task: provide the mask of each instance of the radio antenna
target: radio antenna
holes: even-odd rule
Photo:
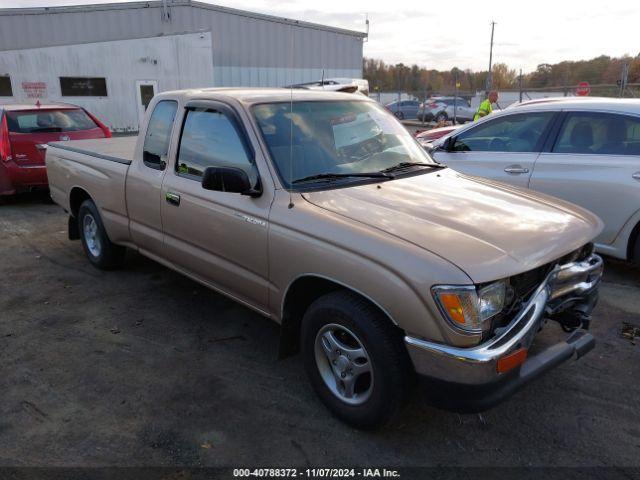
[[[290,112],[289,116],[290,124],[290,147],[289,170],[289,203],[288,208],[291,209],[294,207],[292,191],[293,183],[293,82],[293,69],[294,57],[293,53],[294,45],[294,33],[293,26],[290,26],[290,69],[292,80],[290,83]]]

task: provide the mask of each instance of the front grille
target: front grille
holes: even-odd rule
[[[507,294],[505,301],[505,306],[501,312],[492,319],[492,324],[489,332],[493,332],[498,328],[508,325],[513,318],[526,304],[530,300],[531,296],[540,285],[546,278],[556,265],[562,265],[573,262],[585,260],[593,253],[594,247],[592,243],[589,243],[575,250],[557,260],[523,273],[510,277],[508,281]]]

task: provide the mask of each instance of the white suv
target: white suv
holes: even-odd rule
[[[568,100],[556,99],[519,105],[490,115],[472,124],[466,125],[433,143],[432,155],[439,161],[459,171],[500,181],[550,194],[582,206],[596,213],[605,222],[605,229],[596,240],[598,251],[619,258],[640,261],[640,99],[618,99],[592,98],[581,100],[573,98]]]

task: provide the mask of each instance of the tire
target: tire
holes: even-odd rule
[[[78,214],[78,225],[80,238],[86,255],[92,265],[102,270],[114,270],[122,267],[126,251],[126,248],[113,244],[108,237],[97,208],[95,204],[92,200],[85,200],[80,206]]]
[[[634,251],[633,262],[634,262],[636,266],[640,267],[640,234],[638,234],[635,241]]]
[[[435,122],[438,123],[443,122],[448,120],[448,115],[445,113],[447,112],[442,112],[438,113],[435,119]]]
[[[395,112],[394,114],[399,120],[403,120],[405,117],[403,112],[399,111],[400,112]]]
[[[313,302],[303,317],[301,332],[301,347],[306,372],[315,391],[327,408],[344,422],[361,429],[376,429],[388,422],[400,409],[408,393],[413,369],[404,344],[402,331],[393,325],[387,317],[365,300],[347,291],[337,291],[322,296]],[[347,391],[347,384],[354,387]]]

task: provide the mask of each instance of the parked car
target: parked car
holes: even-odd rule
[[[436,159],[461,172],[481,176],[546,193],[580,205],[597,214],[605,223],[605,228],[596,240],[596,246],[599,251],[617,258],[640,261],[640,99],[574,99],[565,100],[555,99],[524,104],[495,113],[480,121],[462,128],[449,136],[434,143],[438,148],[433,153]]]
[[[449,126],[440,127],[426,130],[418,132],[415,136],[419,143],[424,147],[430,147],[434,141],[444,136],[449,134],[461,126],[457,125],[447,125]]]
[[[355,93],[357,92],[367,96],[369,95],[369,82],[365,79],[341,78],[327,78],[327,79],[304,83],[290,85],[284,88],[296,88],[312,90],[335,91],[350,93]]]
[[[476,110],[472,108],[469,101],[461,97],[432,97],[426,102],[421,104],[417,113],[417,118],[422,121],[434,121],[438,123],[454,119],[454,108],[455,110],[455,118],[460,123],[473,120]]]
[[[0,196],[12,195],[19,192],[36,188],[46,188],[47,182],[44,151],[48,142],[59,140],[102,138],[112,137],[110,131],[90,113],[78,106],[66,104],[52,104],[48,105],[0,105]]]
[[[599,218],[578,206],[482,179],[465,176],[434,162],[399,123],[376,102],[364,97],[325,92],[252,89],[206,89],[162,93],[152,99],[138,137],[51,143],[46,155],[52,198],[69,213],[69,237],[80,238],[89,262],[102,270],[121,267],[128,246],[280,323],[282,356],[300,351],[310,381],[320,398],[334,414],[353,425],[367,429],[381,425],[401,406],[415,372],[435,383],[432,391],[442,396],[446,408],[461,410],[485,409],[502,400],[530,380],[570,358],[583,355],[593,347],[594,337],[586,331],[602,271],[602,260],[592,253],[592,239],[603,229]],[[548,317],[574,332],[561,342],[534,355],[527,351]]]
[[[416,100],[404,100],[400,101],[396,101],[389,103],[385,105],[388,111],[392,112],[398,119],[412,119],[417,118],[418,110],[421,103]]]

